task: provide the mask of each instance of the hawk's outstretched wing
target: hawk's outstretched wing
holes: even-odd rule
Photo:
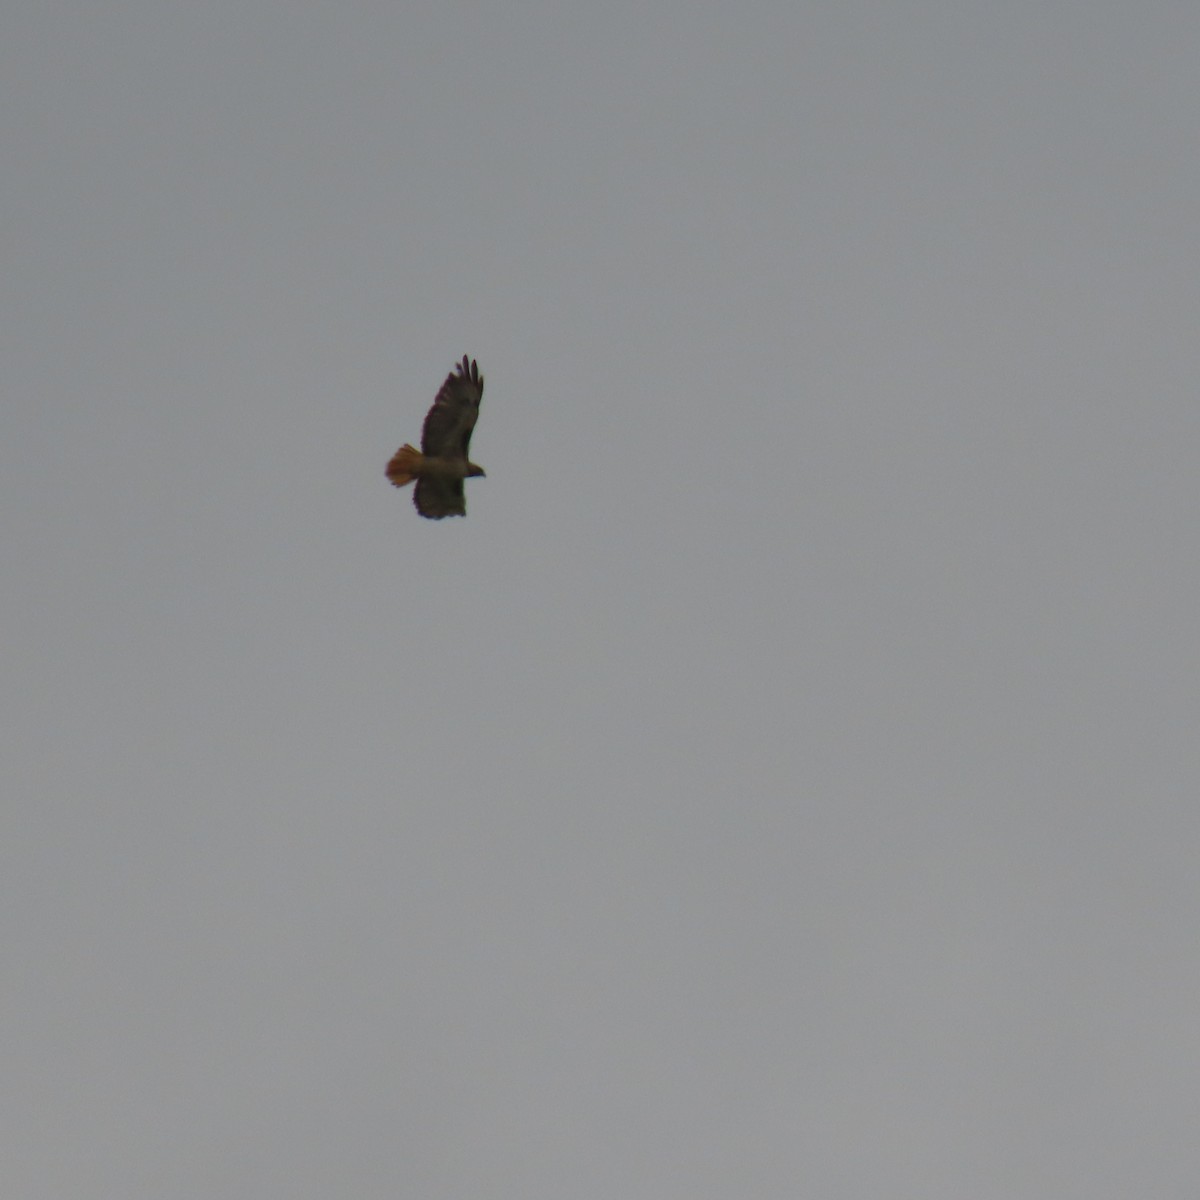
[[[484,383],[476,362],[464,356],[461,364],[457,365],[454,373],[448,375],[426,417],[423,428],[421,449],[424,455],[449,460],[455,459],[468,460],[468,449],[473,429],[477,421]],[[458,480],[459,506],[454,512],[462,513],[462,481]],[[415,500],[420,510],[420,488]]]
[[[464,478],[439,475],[431,475],[417,478],[412,499],[417,510],[424,517],[437,519],[449,516],[466,514]]]

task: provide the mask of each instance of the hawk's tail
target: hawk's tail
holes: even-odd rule
[[[388,478],[395,487],[403,487],[419,475],[423,455],[414,447],[406,443],[395,454],[387,465],[386,472]]]

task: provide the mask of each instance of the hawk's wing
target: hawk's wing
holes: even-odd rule
[[[435,519],[456,515],[465,516],[465,492],[463,479],[436,475],[420,477],[416,480],[413,496],[414,505],[422,516]]]
[[[422,453],[431,457],[467,459],[470,438],[477,419],[484,383],[476,362],[464,357],[453,373],[448,375],[425,419],[422,436]]]

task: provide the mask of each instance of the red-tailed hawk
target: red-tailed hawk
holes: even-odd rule
[[[484,470],[468,460],[468,450],[472,432],[477,420],[484,382],[476,363],[465,356],[445,381],[424,421],[421,451],[408,444],[401,447],[386,466],[387,478],[398,488],[416,480],[413,498],[416,509],[424,517],[437,519],[454,515],[465,515],[464,479],[468,477],[485,476]]]

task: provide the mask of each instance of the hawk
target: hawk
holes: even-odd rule
[[[402,487],[415,480],[413,499],[417,511],[424,517],[435,519],[465,514],[464,478],[486,475],[484,470],[468,460],[469,442],[477,420],[484,382],[476,363],[465,356],[446,379],[425,419],[420,452],[408,443],[401,447],[387,464],[386,475],[395,487]]]

